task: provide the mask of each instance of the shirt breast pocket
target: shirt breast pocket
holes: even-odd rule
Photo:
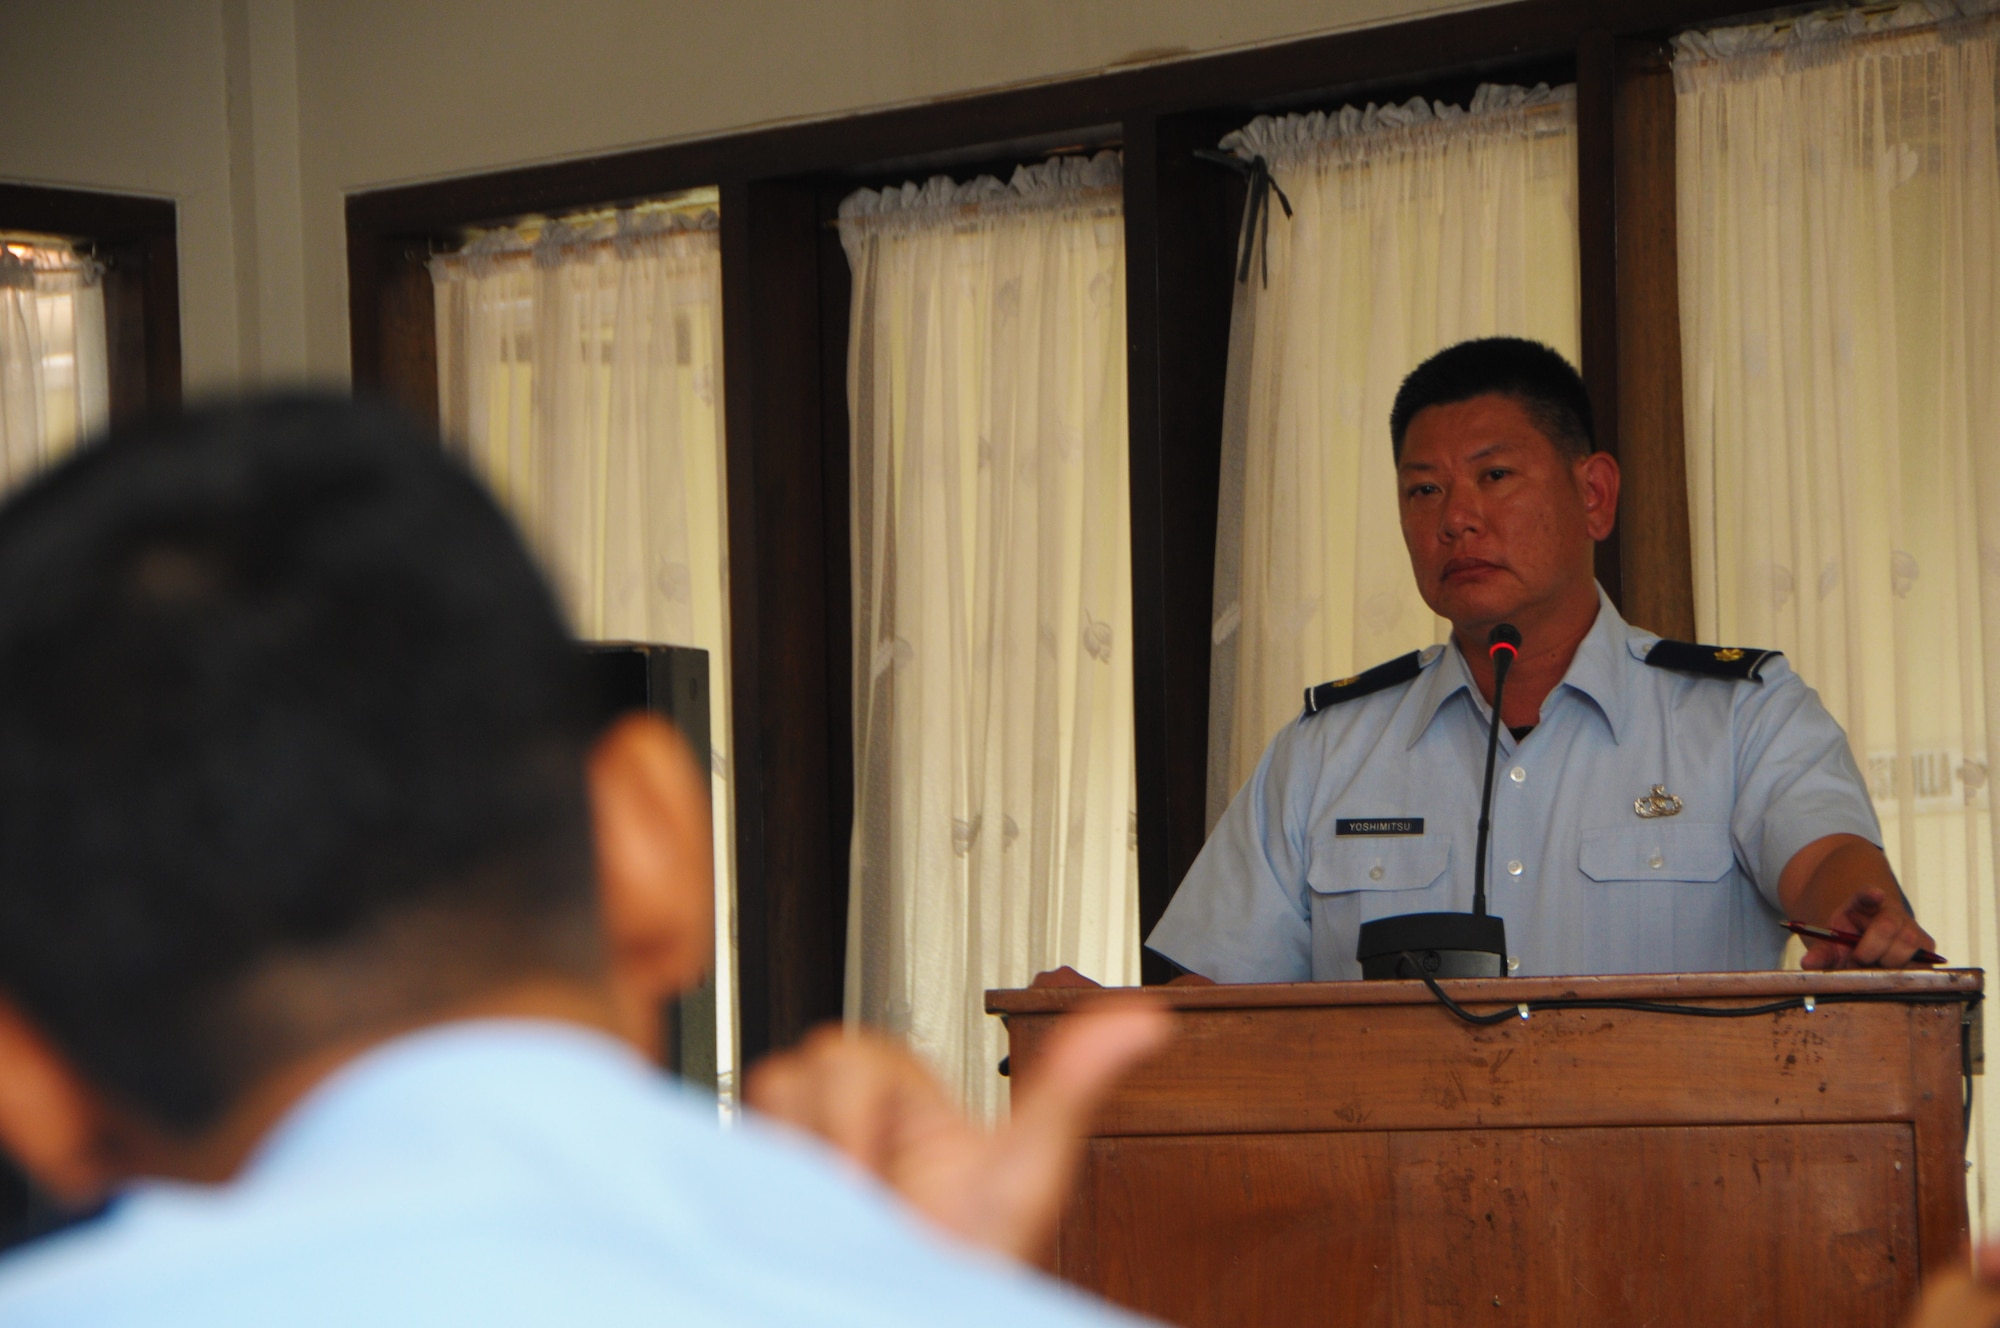
[[[1584,876],[1599,883],[1662,882],[1702,883],[1718,881],[1728,874],[1735,862],[1727,823],[1687,822],[1672,820],[1583,831],[1580,837],[1580,870]]]
[[[1307,885],[1317,895],[1341,895],[1365,892],[1399,892],[1421,890],[1436,884],[1446,875],[1450,864],[1450,842],[1443,837],[1340,836],[1316,852],[1307,875]]]

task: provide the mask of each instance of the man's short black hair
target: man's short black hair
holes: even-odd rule
[[[274,1012],[253,978],[303,970],[374,934],[393,936],[417,986],[516,937],[511,964],[576,917],[593,917],[589,817],[582,770],[589,733],[573,648],[548,589],[506,517],[430,435],[382,408],[297,395],[215,407],[134,428],[84,448],[0,507],[0,987],[104,1093],[177,1131],[206,1125],[282,1051],[284,1018],[313,1023],[345,994],[308,981],[276,992],[298,1008]]]
[[[1560,353],[1539,342],[1513,337],[1489,337],[1460,342],[1429,357],[1403,380],[1393,404],[1390,421],[1393,451],[1399,462],[1409,423],[1426,407],[1456,403],[1487,395],[1502,395],[1518,401],[1539,430],[1565,455],[1575,460],[1596,451],[1590,401],[1581,376]]]

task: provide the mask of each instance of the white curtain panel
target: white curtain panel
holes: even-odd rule
[[[493,486],[535,544],[581,637],[696,646],[709,652],[718,926],[717,971],[719,1086],[726,1102],[733,1090],[733,918],[726,528],[721,399],[720,263],[715,213],[622,212],[587,224],[552,224],[534,236],[514,229],[486,233],[459,254],[433,258],[441,421],[448,442]]]
[[[1022,167],[1007,185],[989,177],[857,193],[842,202],[840,228],[853,273],[850,355],[855,781],[846,1007],[848,1018],[907,1037],[975,1112],[1004,1111],[1003,1030],[983,1009],[984,989],[1024,985],[1037,971],[1068,963],[1109,986],[1137,982],[1135,793],[1122,196],[1117,156]]]
[[[1992,769],[2000,704],[2000,490],[2000,156],[1996,155],[1996,62],[2000,33],[1991,14],[1931,4],[1686,35],[1677,43],[1679,248],[1687,445],[1698,632],[1707,640],[1781,648],[1842,723],[1870,783],[1890,857],[1919,915],[1952,963],[1991,967],[1996,957]],[[1988,1146],[2000,1122],[1987,1092],[1972,1147],[1974,1222],[1995,1229]]]
[[[61,243],[0,243],[0,487],[11,487],[67,453],[78,440],[102,429],[108,421],[108,368],[103,296],[98,266]]]
[[[1210,829],[1250,773],[1272,734],[1300,712],[1302,690],[1441,639],[1448,631],[1418,596],[1401,536],[1388,419],[1399,381],[1425,357],[1465,338],[1502,333],[1540,339],[1576,362],[1579,337],[1574,90],[1486,86],[1466,109],[1424,102],[1257,119],[1221,143],[1242,159],[1262,157],[1295,211],[1288,221],[1275,196],[1261,254],[1237,289],[1231,329],[1221,467],[1212,654],[1207,814]]]

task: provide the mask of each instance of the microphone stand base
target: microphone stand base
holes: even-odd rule
[[[1465,913],[1425,913],[1382,918],[1363,924],[1358,933],[1357,956],[1365,980],[1416,979],[1421,975],[1411,968],[1411,956],[1433,978],[1494,978],[1508,975],[1503,919],[1494,916]]]

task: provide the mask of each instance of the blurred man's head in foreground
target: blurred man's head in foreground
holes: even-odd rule
[[[657,999],[698,976],[707,952],[707,817],[701,780],[668,728],[631,719],[597,740],[559,610],[508,520],[429,435],[380,408],[298,396],[212,408],[126,431],[85,449],[0,507],[0,1140],[50,1187],[80,1197],[132,1170],[168,1170],[143,1154],[211,1136],[287,1070],[489,1002],[518,1010],[554,1005],[646,1043]]]

